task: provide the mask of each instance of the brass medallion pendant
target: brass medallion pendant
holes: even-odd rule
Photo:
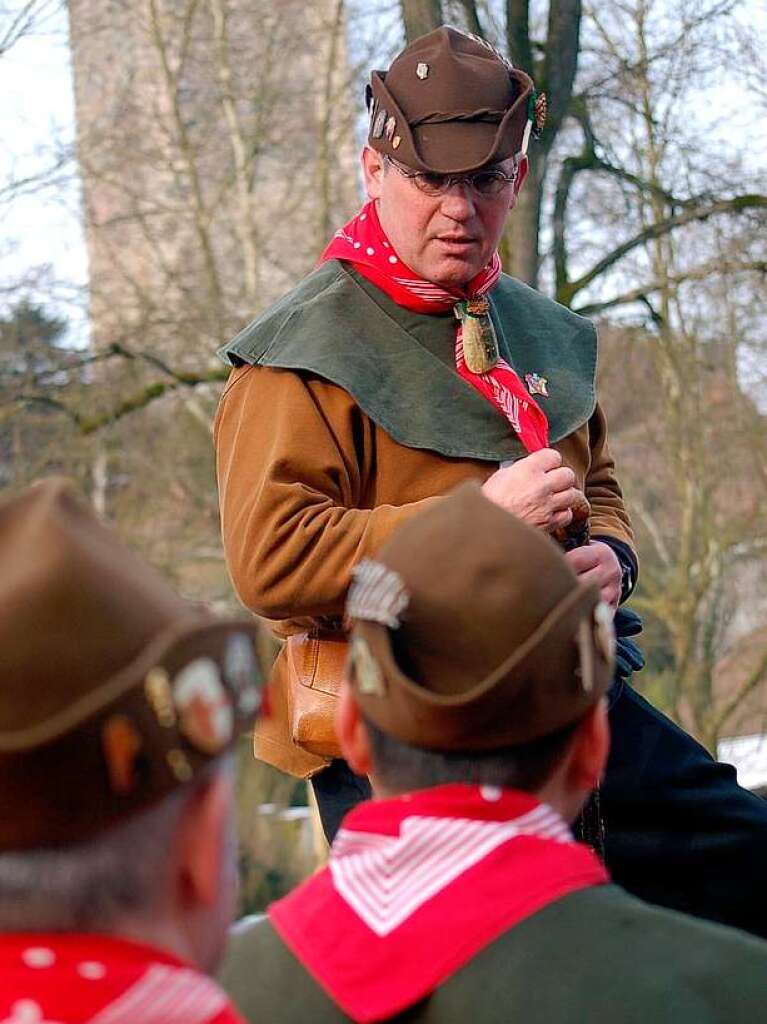
[[[497,364],[499,357],[498,344],[495,329],[489,314],[490,306],[486,297],[481,296],[467,300],[463,300],[455,304],[454,309],[455,315],[462,323],[462,338],[464,358],[467,367],[472,373],[485,374]]]

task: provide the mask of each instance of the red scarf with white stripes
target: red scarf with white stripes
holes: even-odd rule
[[[140,944],[95,934],[0,934],[0,1024],[244,1024],[221,989],[210,979],[171,955]]]
[[[458,300],[485,295],[497,283],[501,270],[500,257],[496,251],[489,264],[474,277],[464,289],[448,290],[424,279],[403,263],[389,242],[380,224],[375,203],[370,200],[356,216],[337,232],[322,254],[320,261],[336,259],[351,263],[360,273],[388,295],[396,303],[412,311],[424,313],[441,313],[452,309]],[[507,419],[527,451],[532,452],[548,446],[548,421],[544,413],[530,395],[511,366],[502,357],[490,371],[480,374],[471,372],[464,361],[461,324],[457,320],[455,356],[458,374],[495,406]]]
[[[570,892],[609,881],[605,868],[590,849],[575,842],[565,823],[551,808],[527,794],[511,790],[455,784],[432,788],[390,800],[364,802],[347,815],[332,848],[328,866],[268,910],[271,922],[287,946],[341,1009],[357,1023],[386,1020],[426,997],[484,948],[517,923]]]

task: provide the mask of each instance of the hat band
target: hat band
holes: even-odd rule
[[[473,111],[443,112],[434,112],[410,122],[411,129],[426,124],[437,124],[457,122],[475,122],[499,124],[507,112],[506,110],[496,110],[488,108],[484,108]]]

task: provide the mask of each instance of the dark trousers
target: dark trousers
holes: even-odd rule
[[[605,827],[605,860],[616,882],[645,900],[767,936],[767,802],[737,785],[735,768],[714,761],[703,747],[645,700],[627,684],[610,712],[613,742],[601,794],[601,810]]]
[[[366,777],[355,774],[344,760],[336,759],[325,769],[310,779],[317,801],[322,827],[328,842],[332,843],[344,815],[359,803],[370,798],[371,794],[370,783]]]
[[[767,938],[767,803],[737,785],[734,768],[715,762],[699,744],[646,701],[630,686],[618,681],[611,708],[612,747],[599,803],[605,827],[605,857],[614,881],[647,901],[739,927]],[[371,793],[366,779],[354,775],[344,761],[334,761],[330,767],[312,779],[326,836],[331,842],[344,814]]]

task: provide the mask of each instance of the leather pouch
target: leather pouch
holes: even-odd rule
[[[342,757],[334,727],[335,709],[348,655],[348,641],[343,635],[335,633],[328,634],[300,633],[288,637],[286,647],[288,674],[288,707],[291,738],[296,745],[309,752],[327,758]]]

